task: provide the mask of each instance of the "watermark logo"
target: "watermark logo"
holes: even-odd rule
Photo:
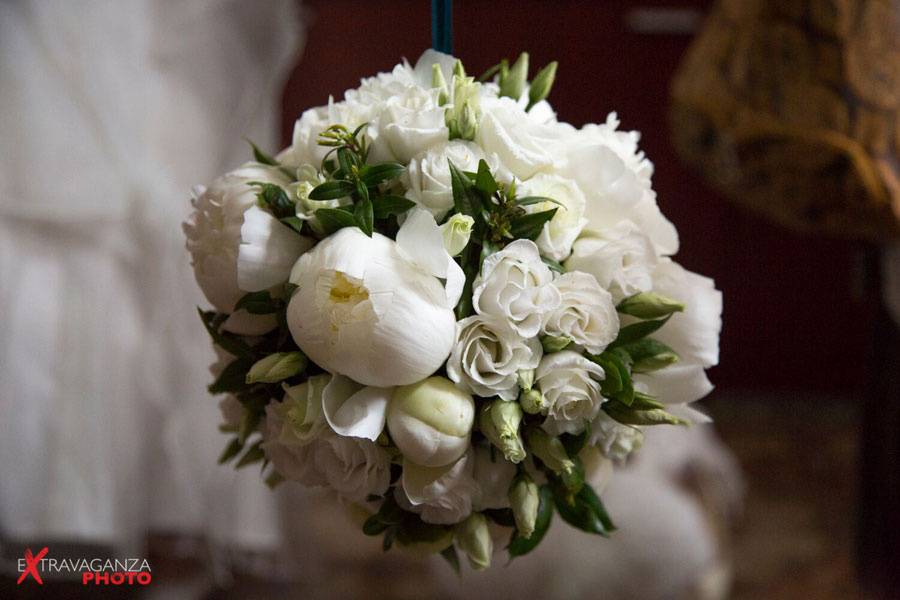
[[[138,558],[56,558],[48,557],[49,548],[45,547],[35,555],[29,547],[24,551],[24,558],[18,559],[18,570],[20,574],[16,585],[22,585],[30,576],[38,585],[43,585],[43,575],[51,574],[69,578],[80,577],[83,585],[112,585],[116,586],[127,585],[149,585],[152,580],[151,568],[147,560]]]
[[[26,579],[30,574],[38,584],[43,585],[43,582],[38,567],[41,560],[48,552],[48,548],[44,547],[35,557],[32,553],[32,550],[29,548],[25,550],[25,555],[24,560],[25,564],[21,574],[17,581],[18,586]]]

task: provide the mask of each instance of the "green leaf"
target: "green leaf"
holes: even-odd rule
[[[664,405],[653,396],[642,392],[635,391],[633,401],[630,407],[636,410],[643,410],[664,409]]]
[[[576,495],[569,493],[564,486],[557,484],[552,487],[556,508],[562,518],[571,525],[583,531],[607,537],[612,530],[606,526],[612,524],[603,508],[602,513],[597,511],[599,500],[589,484],[583,485]]]
[[[642,373],[651,372],[668,366],[680,360],[676,352],[667,345],[652,338],[646,337],[637,341],[619,347],[630,355],[633,362],[632,367],[633,372]]]
[[[577,456],[586,445],[590,435],[590,424],[588,423],[582,433],[575,435],[566,433],[559,436],[568,456]]]
[[[350,178],[353,173],[353,167],[355,163],[354,159],[354,154],[346,147],[337,148],[338,163],[342,172],[344,177]]]
[[[212,394],[241,391],[247,388],[246,377],[247,373],[254,362],[252,358],[240,357],[229,363],[222,371],[213,383],[208,386],[208,391]]]
[[[616,339],[608,348],[613,349],[635,342],[653,333],[662,327],[667,322],[671,315],[664,318],[656,320],[643,321],[631,324],[621,328]]]
[[[586,504],[590,507],[592,511],[600,521],[604,529],[608,532],[612,532],[617,529],[599,497],[590,485],[585,485],[581,490],[578,495],[583,501]]]
[[[198,308],[198,312],[207,331],[213,340],[214,344],[229,353],[235,356],[253,358],[253,353],[250,347],[244,342],[229,332],[220,332],[218,329],[219,325],[227,319],[227,315],[214,312],[215,311],[204,311]]]
[[[238,454],[243,449],[243,445],[237,437],[234,437],[225,448],[218,459],[218,464],[224,464],[228,462]]]
[[[302,229],[304,221],[296,216],[289,216],[280,218],[280,222],[289,227],[297,233],[302,234]]]
[[[541,259],[551,270],[561,274],[567,272],[563,265],[556,261],[552,259],[542,256]]]
[[[468,177],[461,171],[448,159],[449,169],[450,168],[452,192],[456,211],[465,215],[469,215],[475,219],[476,224],[482,221],[482,205],[481,198],[476,187]]]
[[[273,298],[269,291],[260,291],[258,292],[250,292],[241,297],[235,306],[234,311],[243,309],[252,314],[262,315],[263,314],[272,314],[284,307],[284,300]]]
[[[354,215],[344,210],[328,208],[322,208],[315,211],[315,217],[321,225],[324,231],[326,236],[332,234],[341,228],[358,226]]]
[[[533,240],[539,236],[545,224],[552,219],[559,208],[554,208],[549,210],[523,215],[511,221],[510,231],[515,238]]]
[[[354,210],[354,218],[356,223],[359,227],[367,236],[371,237],[374,230],[374,211],[371,199],[366,194],[365,198],[356,204]]]
[[[512,509],[506,508],[504,509],[486,509],[481,512],[489,519],[500,526],[509,527],[515,527],[515,521]],[[492,445],[492,451],[495,449]]]
[[[273,215],[277,218],[295,215],[295,205],[286,192],[279,186],[274,184],[262,182],[250,182],[251,185],[260,189],[257,195],[258,200],[265,206],[269,208]]]
[[[251,145],[253,153],[254,160],[259,163],[272,166],[277,166],[280,164],[272,156],[268,154],[263,151],[250,140],[245,140]]]
[[[563,204],[558,201],[548,197],[536,196],[525,196],[527,197],[516,198],[515,201],[516,205],[521,206],[526,206],[548,202],[554,204],[563,208]]]
[[[455,314],[457,321],[461,320],[467,317],[471,314],[473,309],[472,302],[472,292],[474,281],[480,270],[480,260],[475,258],[476,254],[475,245],[470,242],[464,249],[461,255],[461,264],[465,276],[465,280],[462,294],[458,303],[455,309]]]
[[[637,410],[634,406],[630,407],[616,400],[609,400],[603,404],[602,408],[609,416],[618,422],[625,425],[641,425],[645,426],[669,424],[670,425],[689,425],[690,422],[672,415],[663,409]]]
[[[498,185],[495,179],[491,173],[488,165],[485,160],[481,159],[478,164],[478,169],[475,181],[475,187],[482,193],[484,197],[491,197],[498,189]]]
[[[261,441],[257,441],[246,451],[235,466],[235,468],[239,469],[252,464],[262,461],[265,457],[264,452],[261,447]]]
[[[390,526],[385,532],[383,540],[382,547],[383,551],[387,552],[392,546],[397,534],[398,530],[398,526]]]
[[[510,557],[512,558],[525,555],[531,552],[542,540],[549,528],[552,518],[554,507],[553,494],[549,485],[544,485],[539,489],[540,501],[533,533],[527,538],[522,537],[515,533],[507,549]]]
[[[415,202],[404,197],[393,195],[386,195],[382,196],[378,196],[373,199],[373,205],[374,217],[377,219],[383,219],[393,215],[400,215],[404,213],[415,206]]]
[[[363,167],[360,172],[360,177],[364,184],[369,187],[374,187],[385,181],[390,181],[399,178],[405,170],[405,166],[396,162],[385,162]]]
[[[654,319],[664,317],[676,312],[682,312],[685,308],[684,304],[670,298],[651,292],[640,292],[624,299],[618,304],[616,308],[618,312],[644,319]]]
[[[490,78],[494,76],[502,69],[503,63],[497,63],[485,71],[477,80],[480,82],[485,82]]]
[[[353,183],[343,180],[334,180],[322,183],[313,189],[309,194],[310,200],[332,200],[350,196],[356,189]]]
[[[377,514],[371,516],[364,522],[362,530],[365,535],[370,536],[378,536],[390,527],[390,525],[380,520]]]
[[[459,557],[455,547],[452,544],[440,552],[441,557],[447,561],[456,574],[461,576],[461,570]]]

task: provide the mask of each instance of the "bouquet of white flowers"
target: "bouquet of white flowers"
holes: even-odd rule
[[[717,362],[722,298],[710,279],[691,273],[671,260],[679,244],[674,226],[660,213],[651,184],[652,165],[637,148],[638,133],[618,131],[617,115],[579,129],[558,120],[547,101],[557,64],[546,65],[529,84],[527,53],[510,65],[505,60],[476,81],[453,57],[428,50],[413,68],[407,62],[367,80],[337,101],[305,111],[296,124],[291,145],[273,158],[253,147],[255,160],[195,191],[193,213],[184,227],[197,281],[215,310],[199,312],[220,356],[209,391],[224,394],[222,430],[232,435],[220,462],[260,463],[270,486],[285,480],[329,488],[342,500],[368,509],[363,534],[382,537],[385,550],[396,544],[438,552],[458,567],[457,549],[478,569],[488,567],[494,547],[504,546],[512,558],[530,552],[543,538],[555,512],[573,527],[605,536],[615,529],[598,495],[614,467],[640,446],[643,427],[700,420],[704,416],[686,406],[712,389],[703,371]]]

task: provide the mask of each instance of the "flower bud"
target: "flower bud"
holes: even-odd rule
[[[508,71],[501,71],[501,76],[499,82],[501,96],[507,96],[517,100],[520,98],[524,90],[527,79],[529,63],[529,54],[523,51]]]
[[[526,110],[528,110],[536,104],[546,99],[549,95],[554,82],[558,63],[554,60],[539,71],[532,82],[529,91],[529,102]]]
[[[473,512],[467,519],[456,526],[455,531],[456,540],[459,547],[467,556],[471,567],[475,570],[484,570],[490,566],[493,549],[493,543],[485,516],[481,513]]]
[[[518,379],[518,384],[521,390],[531,390],[533,386],[535,373],[535,369],[523,369],[518,371],[517,375]]]
[[[481,115],[479,90],[480,84],[470,77],[456,76],[453,80],[453,105],[445,111],[445,123],[449,130],[449,139],[456,139],[471,140],[475,138],[479,120]]]
[[[454,64],[452,70],[452,74],[457,78],[462,78],[466,77],[466,73],[463,64],[461,60],[457,59]]]
[[[524,473],[514,480],[509,492],[509,499],[518,532],[523,538],[529,538],[533,532],[537,516],[540,500],[538,487],[528,475]]]
[[[679,361],[679,356],[673,351],[669,349],[650,356],[647,356],[635,361],[632,366],[633,373],[646,373],[662,369]]]
[[[684,304],[673,299],[651,292],[642,292],[623,299],[616,308],[618,312],[644,319],[651,319],[664,317],[673,313],[682,311],[686,308]]]
[[[547,409],[547,404],[542,392],[538,389],[533,388],[528,390],[523,390],[520,394],[519,399],[519,403],[525,413],[532,414],[539,414],[543,412]]]
[[[548,434],[538,427],[531,427],[526,432],[526,440],[529,448],[545,465],[556,473],[563,476],[572,474],[575,469],[575,464],[568,456],[562,444],[558,438],[549,436]]]
[[[305,369],[308,362],[306,356],[300,351],[270,354],[253,364],[246,376],[246,383],[275,383],[296,375]]]
[[[437,63],[432,65],[432,88],[440,89],[438,99],[438,105],[442,106],[448,102],[449,98],[449,89],[441,68],[439,64]]]
[[[452,463],[461,457],[469,447],[470,433],[474,419],[474,403],[471,396],[458,388],[450,381],[442,377],[434,376],[414,384],[400,387],[395,390],[388,409],[387,424],[392,439],[407,460],[422,466],[439,467]]]
[[[481,431],[491,442],[495,446],[503,452],[505,458],[513,463],[518,463],[525,459],[526,454],[519,431],[519,426],[522,419],[522,410],[518,403],[500,400],[496,400],[482,407],[480,415],[479,424]]]
[[[541,337],[541,343],[545,354],[548,354],[558,352],[568,347],[572,343],[572,339],[564,336],[548,336],[550,335]]]
[[[459,213],[454,213],[440,228],[445,249],[450,256],[455,256],[461,253],[469,241],[474,223],[474,219],[470,216]]]

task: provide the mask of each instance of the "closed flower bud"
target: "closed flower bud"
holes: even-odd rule
[[[457,543],[460,549],[466,553],[471,567],[478,571],[486,569],[490,566],[493,549],[493,543],[488,526],[487,520],[483,514],[474,512],[466,520],[456,526],[455,533]]]
[[[554,60],[539,71],[532,82],[529,91],[529,101],[526,110],[530,110],[532,106],[546,99],[549,95],[554,82],[558,63]]]
[[[529,538],[533,533],[540,501],[538,487],[527,474],[523,474],[514,480],[509,492],[510,503],[518,532],[523,538]]]
[[[684,304],[668,297],[652,292],[641,292],[624,299],[620,302],[617,307],[618,312],[644,319],[653,319],[667,316],[675,312],[682,312],[685,308]]]
[[[442,106],[442,105],[446,104],[449,98],[449,89],[445,78],[439,64],[436,63],[432,65],[432,88],[436,88],[439,89],[438,104]]]
[[[473,140],[477,132],[478,122],[481,116],[480,101],[480,84],[475,82],[473,78],[456,75],[453,80],[453,102],[451,107],[445,111],[445,123],[449,130],[449,139]]]
[[[533,386],[535,373],[534,369],[522,369],[517,373],[518,379],[518,384],[521,390],[531,390]]]
[[[308,361],[305,355],[301,352],[284,352],[271,354],[259,360],[253,364],[246,376],[246,383],[275,383],[296,375],[305,369]]]
[[[506,71],[501,71],[501,75],[499,83],[501,96],[508,96],[518,101],[524,91],[528,73],[529,63],[529,57],[528,53],[523,52],[512,66]]]
[[[554,336],[549,335],[541,337],[541,343],[545,354],[548,354],[560,351],[566,348],[572,343],[572,339],[564,336]]]
[[[503,452],[505,458],[513,463],[518,463],[524,460],[526,454],[519,431],[519,426],[522,419],[522,410],[518,403],[500,400],[496,400],[482,407],[479,421],[479,425],[482,432],[494,445]]]
[[[568,456],[562,444],[558,438],[549,436],[546,432],[536,427],[531,427],[526,432],[526,439],[528,447],[545,465],[556,473],[564,476],[573,473],[575,469],[575,464]]]
[[[470,433],[474,419],[474,403],[471,396],[458,388],[450,381],[442,377],[434,376],[414,384],[397,388],[390,402],[387,417],[387,425],[392,439],[406,459],[421,466],[438,467],[452,463],[461,457],[469,447]]]
[[[461,253],[469,241],[474,223],[474,219],[470,216],[457,213],[449,218],[440,228],[443,239],[445,249],[450,256],[455,256]]]
[[[519,397],[519,403],[525,413],[532,414],[539,414],[543,412],[547,409],[547,404],[542,392],[538,389],[533,388],[531,389],[522,391]]]

